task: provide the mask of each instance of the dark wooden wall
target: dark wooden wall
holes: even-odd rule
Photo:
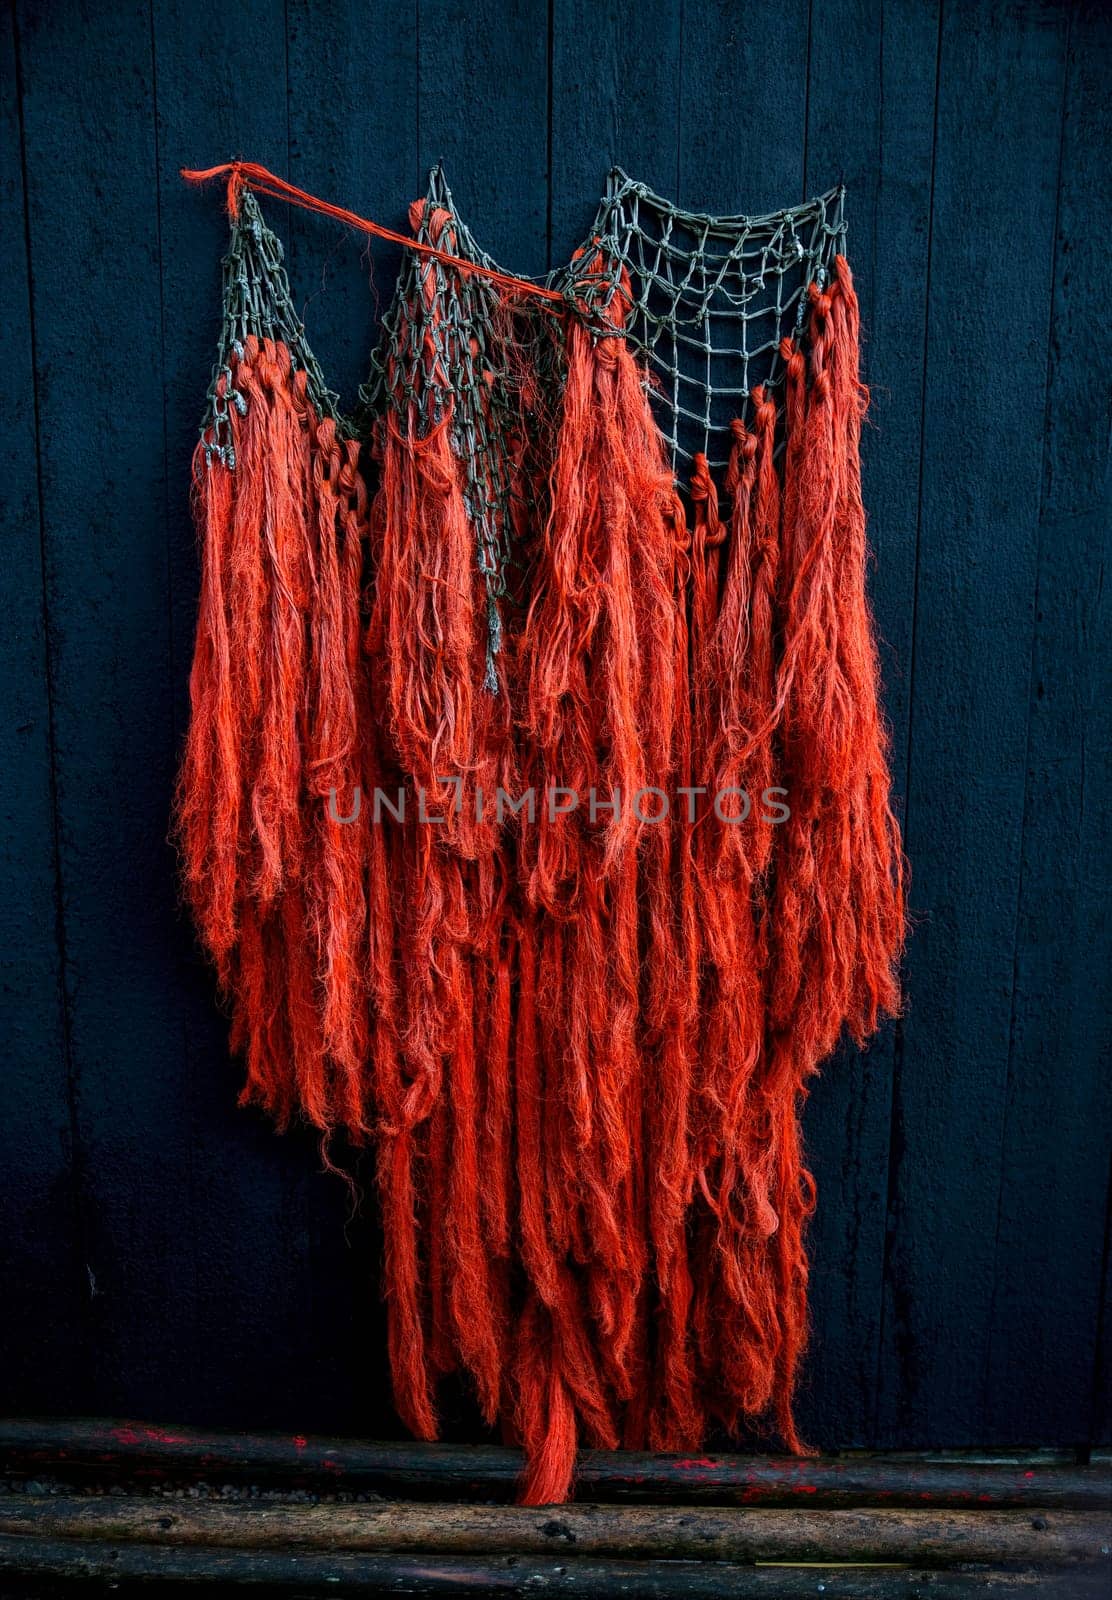
[[[1107,575],[1110,21],[1103,6],[939,0],[549,0],[410,0],[409,4],[228,0],[19,0],[3,24],[2,248],[2,928],[0,1407],[10,1411],[112,1413],[215,1424],[377,1433],[396,1430],[386,1392],[373,1204],[356,1211],[306,1136],[278,1137],[241,1110],[210,981],[178,907],[166,819],[184,716],[197,571],[187,511],[188,463],[214,348],[224,227],[219,192],[187,189],[177,171],[242,155],[393,226],[438,157],[479,240],[510,268],[533,273],[564,259],[585,229],[612,161],[693,208],[760,211],[844,180],[876,405],[865,463],[887,696],[917,911],[906,1018],[868,1052],[832,1062],[805,1114],[822,1199],[813,1236],[815,1341],[803,1411],[821,1445],[1082,1444],[1112,1429],[1107,1403],[1109,1148],[1109,611]],[[330,223],[271,203],[318,355],[349,400],[365,368],[376,312],[362,248]],[[374,248],[375,287],[388,296],[395,261]]]

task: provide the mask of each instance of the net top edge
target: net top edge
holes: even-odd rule
[[[603,206],[609,208],[633,193],[653,207],[672,216],[681,224],[715,232],[732,233],[744,229],[752,231],[775,227],[791,220],[819,214],[845,201],[846,185],[840,182],[798,204],[763,213],[713,213],[687,209],[655,191],[647,184],[632,177],[616,164],[609,172]]]

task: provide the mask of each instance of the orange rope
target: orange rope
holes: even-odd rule
[[[361,217],[355,213],[322,200],[276,176],[257,163],[235,161],[202,170],[181,169],[181,175],[187,182],[200,183],[228,174],[228,213],[233,218],[237,215],[239,192],[249,185],[255,192],[291,202],[304,208],[338,220],[348,226],[436,259],[461,271],[480,275],[510,292],[540,298],[565,308],[566,302],[563,295],[557,291],[474,262],[468,261]]]

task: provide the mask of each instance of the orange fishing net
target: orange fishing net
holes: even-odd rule
[[[438,175],[411,215],[413,236],[357,427],[341,417],[305,342],[274,239],[250,189],[300,196],[258,168],[234,171],[224,331],[193,475],[203,568],[189,729],[176,806],[186,892],[232,1008],[250,1102],[374,1146],[385,1234],[390,1357],[398,1412],[418,1436],[436,1437],[438,1379],[468,1373],[485,1419],[525,1445],[524,1502],[558,1501],[569,1494],[577,1445],[694,1450],[708,1429],[766,1418],[799,1451],[791,1397],[806,1333],[805,1223],[815,1201],[800,1144],[800,1099],[845,1029],[860,1042],[895,1008],[905,902],[865,577],[857,298],[844,256],[840,193],[764,219],[684,214],[615,173],[585,249],[542,286],[511,278],[480,253]]]

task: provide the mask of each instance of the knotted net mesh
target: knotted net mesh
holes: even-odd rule
[[[529,494],[533,474],[518,470],[542,428],[559,377],[559,321],[547,308],[509,294],[481,272],[467,272],[437,257],[410,251],[403,262],[393,301],[384,319],[380,344],[371,357],[371,376],[360,392],[364,422],[390,411],[407,437],[423,438],[449,416],[454,453],[462,469],[464,501],[476,539],[478,567],[486,587],[490,638],[487,685],[496,688],[492,659],[501,646],[501,603],[518,599],[516,581],[522,571],[513,540],[514,498]],[[433,168],[425,200],[410,209],[415,240],[497,274],[502,270],[479,246],[458,215],[441,168]]]
[[[844,189],[840,186],[801,205],[762,216],[719,217],[682,210],[614,168],[591,231],[591,242],[566,271],[567,294],[584,306],[598,332],[623,333],[641,351],[657,381],[653,391],[657,419],[667,439],[678,479],[699,450],[716,470],[727,466],[721,447],[733,419],[744,414],[749,395],[756,386],[775,384],[782,374],[781,340],[800,333],[806,315],[809,284],[826,285],[834,256],[845,251]],[[615,315],[618,296],[625,315]]]
[[[208,391],[201,434],[207,462],[216,457],[233,469],[236,463],[228,408],[244,413],[247,402],[234,383],[233,357],[241,357],[249,335],[283,344],[289,351],[293,369],[306,371],[308,395],[321,416],[331,417],[346,434],[352,431],[339,412],[339,397],[327,387],[320,366],[306,340],[304,324],[294,305],[280,241],[263,219],[257,200],[249,190],[242,190],[232,223],[229,249],[222,262],[222,325],[217,355]]]
[[[562,376],[562,318],[582,317],[598,338],[625,336],[646,362],[654,408],[681,488],[699,451],[716,472],[727,467],[730,422],[743,415],[754,387],[777,385],[783,373],[782,341],[802,330],[811,283],[823,288],[845,240],[844,190],[839,186],[801,205],[761,216],[719,217],[683,210],[614,168],[587,239],[572,261],[534,282],[560,295],[560,303],[511,294],[479,273],[468,273],[432,256],[407,255],[361,397],[365,422],[391,409],[404,429],[424,437],[450,410],[454,450],[463,472],[466,500],[488,599],[491,656],[500,646],[502,604],[519,596],[522,565],[514,542],[514,496],[532,496],[542,472],[521,470],[525,456],[540,457],[540,439],[556,425]],[[503,273],[459,217],[440,167],[433,168],[426,197],[410,214],[417,240],[496,273]]]

